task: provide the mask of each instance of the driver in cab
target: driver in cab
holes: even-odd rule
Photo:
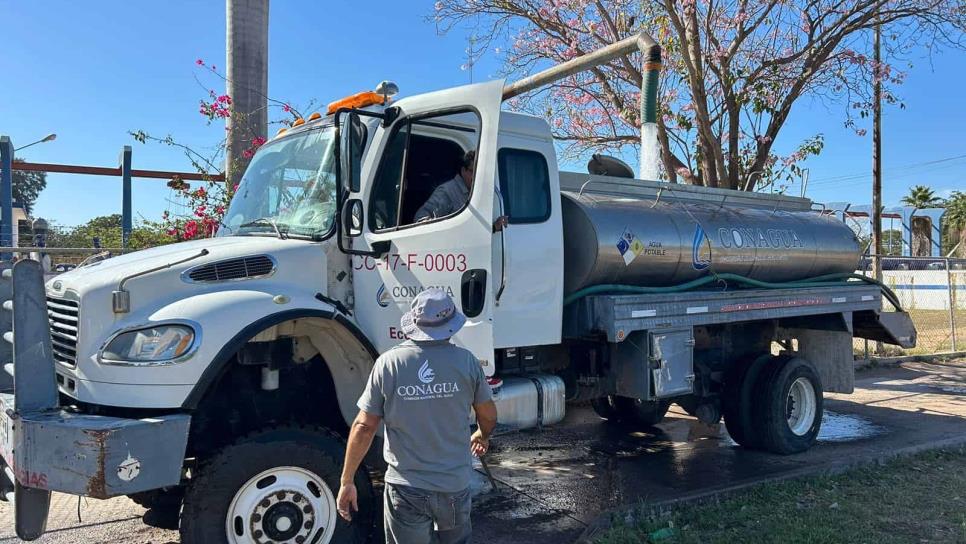
[[[460,170],[454,178],[439,185],[427,200],[417,211],[415,215],[415,221],[420,222],[432,220],[450,215],[462,209],[468,202],[475,174],[476,151],[470,150],[463,155],[460,162]],[[498,232],[508,225],[507,217],[502,215],[494,221],[493,232]],[[497,187],[495,193],[499,203],[502,204],[502,197]]]

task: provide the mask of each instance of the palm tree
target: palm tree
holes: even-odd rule
[[[934,191],[930,188],[922,185],[916,185],[911,188],[909,194],[901,199],[902,204],[920,209],[936,207],[942,207],[943,199],[935,195]]]
[[[948,241],[948,247],[947,252],[951,252],[955,246],[956,255],[962,257],[966,257],[966,193],[958,191],[954,191],[946,202],[946,212],[944,216],[945,228],[945,234]]]
[[[226,64],[227,94],[232,98],[232,116],[227,120],[229,141],[226,166],[229,176],[229,183],[234,184],[239,181],[249,161],[244,155],[245,150],[251,148],[253,137],[267,137],[267,89],[269,0],[226,0]]]

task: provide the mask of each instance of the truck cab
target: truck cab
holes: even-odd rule
[[[498,348],[560,344],[563,288],[562,237],[559,181],[550,129],[543,119],[501,111],[503,82],[497,81],[356,107],[335,107],[281,133],[259,149],[244,175],[216,237],[149,249],[81,266],[46,283],[45,292],[57,402],[49,408],[100,419],[86,423],[137,421],[153,428],[154,440],[131,440],[132,429],[113,429],[110,438],[79,453],[102,458],[109,469],[103,478],[63,468],[45,471],[45,488],[102,497],[127,495],[147,506],[184,502],[182,530],[186,542],[251,541],[256,530],[279,541],[315,533],[307,525],[326,524],[321,541],[361,541],[372,506],[368,473],[358,477],[365,505],[358,521],[350,526],[334,516],[343,438],[356,411],[355,405],[377,355],[404,340],[398,321],[418,291],[433,285],[451,294],[469,321],[454,341],[475,353],[488,376],[494,375]],[[459,174],[461,157],[475,152],[475,175],[463,207],[443,216],[417,221],[414,215],[436,189]],[[311,444],[304,457],[324,460],[324,467],[294,473],[268,466],[260,476],[243,452],[260,448],[278,452],[288,444]],[[275,529],[251,520],[286,512],[298,495],[312,506],[296,532]],[[280,488],[296,492],[266,509],[256,505]],[[16,462],[12,443],[7,449],[11,466],[40,463],[33,458]],[[225,502],[217,513],[199,506],[203,499]],[[494,233],[494,220],[503,215],[510,226]],[[227,485],[233,489],[213,498],[209,490]],[[137,464],[136,474],[113,468]],[[159,451],[157,441],[168,443],[175,451]],[[295,527],[292,515],[279,526]],[[231,480],[241,470],[245,481]]]

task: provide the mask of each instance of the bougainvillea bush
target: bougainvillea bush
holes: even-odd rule
[[[169,198],[170,208],[163,213],[159,221],[146,221],[152,226],[165,233],[171,241],[181,241],[212,237],[218,232],[228,206],[238,187],[222,180],[228,139],[221,140],[209,154],[202,153],[170,136],[156,137],[140,129],[130,133],[140,143],[153,142],[181,149],[194,168],[201,176],[202,180],[186,180],[177,175],[167,183],[172,192]],[[244,124],[244,113],[235,110],[231,96],[217,92],[203,83],[200,77],[195,78],[205,91],[205,97],[199,100],[198,112],[209,126],[213,122],[233,120],[240,126]],[[288,126],[302,114],[289,103],[269,98],[270,106],[283,112],[283,117],[270,123]],[[198,59],[195,64],[201,75],[227,81],[215,66]],[[249,146],[242,154],[244,159],[251,159],[255,153],[267,140],[266,135],[256,134],[251,137]],[[180,211],[173,212],[172,207]]]

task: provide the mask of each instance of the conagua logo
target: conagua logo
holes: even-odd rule
[[[696,225],[692,246],[692,265],[695,270],[705,270],[711,265],[710,254],[708,255],[708,259],[703,258],[701,254],[702,248],[706,243],[707,237],[705,232],[700,225]]]
[[[434,381],[435,377],[434,371],[430,366],[427,359],[421,366],[418,371],[418,376],[419,380],[425,384],[428,384]]]
[[[392,299],[384,284],[377,290],[376,297],[376,301],[379,306],[384,308],[388,307]]]

